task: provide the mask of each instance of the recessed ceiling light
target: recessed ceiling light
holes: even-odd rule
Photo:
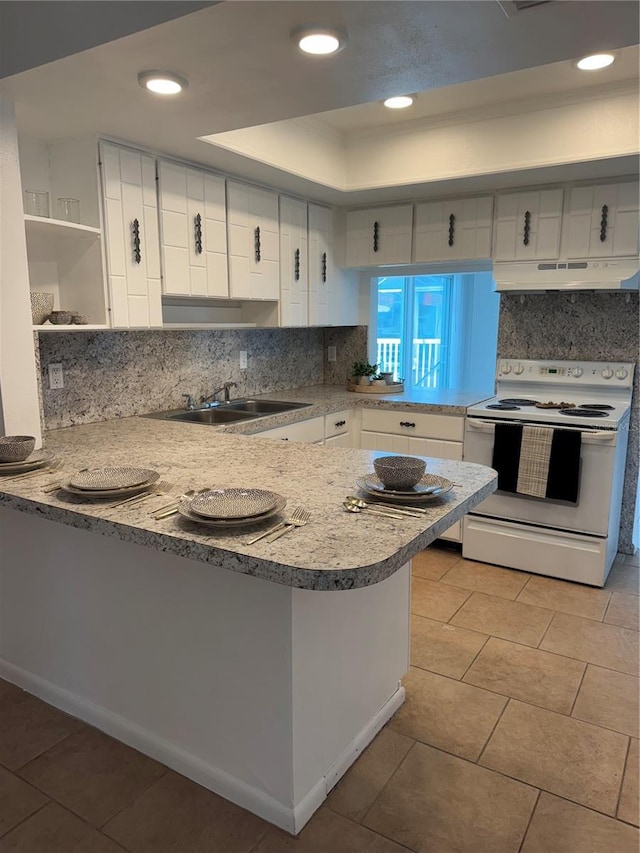
[[[172,72],[158,71],[147,71],[138,73],[138,81],[141,86],[157,94],[166,95],[174,95],[180,93],[183,89],[188,87],[188,81],[184,78]]]
[[[388,98],[383,102],[384,106],[390,109],[404,109],[411,106],[414,102],[414,96],[403,95],[401,96],[396,96]]]
[[[613,64],[615,57],[609,53],[602,53],[588,56],[581,59],[575,65],[581,70],[599,70]]]
[[[341,50],[346,46],[348,39],[347,32],[339,28],[313,27],[306,27],[296,29],[292,32],[291,37],[298,45],[301,51],[314,55],[329,55],[337,52]]]

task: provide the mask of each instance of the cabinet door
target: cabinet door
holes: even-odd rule
[[[487,259],[491,257],[491,243],[493,200],[491,196],[477,198],[425,203],[416,205],[414,225],[414,262],[438,262],[446,260],[458,260]]]
[[[280,326],[308,326],[308,249],[307,226],[307,203],[281,195],[280,200]]]
[[[424,456],[428,456],[450,460],[461,461],[463,457],[463,447],[462,443],[444,441],[429,439],[408,437],[408,451],[410,455]]]
[[[639,217],[638,190],[638,182],[623,182],[615,184],[580,187],[576,187],[571,190],[567,214],[567,232],[564,255],[569,258],[610,257],[637,256],[639,251],[638,236]]]
[[[355,274],[345,272],[337,267],[335,260],[335,223],[334,210],[309,203],[308,208],[309,240],[309,326],[335,326],[358,325],[359,296],[357,283],[347,280]]]
[[[409,438],[404,436],[373,432],[361,430],[360,448],[366,450],[384,451],[388,452],[406,454],[409,452]]]
[[[108,277],[112,325],[116,327],[146,327],[162,325],[160,258],[156,188],[155,160],[151,157],[129,149],[107,143],[100,144]]]
[[[279,244],[278,221],[278,197],[276,193],[233,182],[227,182],[227,222],[229,265],[229,286],[231,298],[279,300]]]
[[[495,230],[496,236],[494,256],[495,260],[518,260],[555,259],[559,257],[563,194],[562,188],[521,193],[511,193],[498,196]]]
[[[346,222],[346,267],[376,266],[381,265],[411,263],[411,255],[413,210],[412,205],[398,205],[394,206],[352,211],[347,213]]]

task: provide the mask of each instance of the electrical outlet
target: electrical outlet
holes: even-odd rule
[[[62,363],[51,363],[48,365],[49,383],[49,388],[52,390],[60,389],[64,388],[64,381]]]
[[[328,346],[328,362],[336,362],[337,360],[337,350],[336,346]]]
[[[243,369],[247,369],[248,365],[247,356],[247,352],[245,351],[240,351],[240,369],[245,370]]]

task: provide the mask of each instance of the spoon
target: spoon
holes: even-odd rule
[[[371,507],[362,508],[348,501],[344,501],[343,505],[347,511],[355,513],[363,513],[383,516],[399,520],[400,520],[406,517],[401,514],[385,510],[378,510],[370,508]]]
[[[346,501],[350,504],[361,509],[365,509],[374,510],[379,508],[385,510],[416,518],[424,517],[425,511],[417,508],[415,509],[404,507],[394,506],[386,504],[378,504],[368,503],[361,499],[354,496],[348,495]]]

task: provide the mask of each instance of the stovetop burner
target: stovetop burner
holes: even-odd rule
[[[560,413],[562,414],[579,417],[589,417],[593,418],[600,417],[608,417],[608,413],[595,408],[579,408],[576,407],[568,409],[560,409]]]
[[[510,406],[534,406],[536,401],[530,399],[524,398],[507,398],[503,399],[499,399],[498,402],[500,404],[504,404]]]
[[[598,410],[605,411],[614,409],[614,407],[610,405],[606,404],[580,404],[579,408],[583,409]]]
[[[520,406],[505,402],[501,402],[494,404],[489,404],[485,407],[488,409],[506,411],[520,410]]]

